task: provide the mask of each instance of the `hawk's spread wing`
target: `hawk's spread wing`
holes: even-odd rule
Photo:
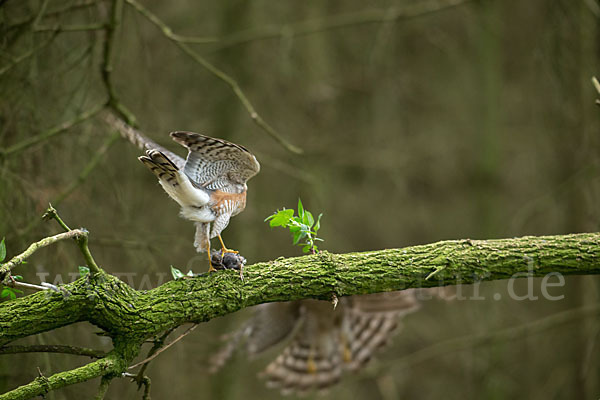
[[[237,193],[236,184],[245,184],[248,180],[259,172],[260,166],[254,155],[242,146],[222,140],[190,132],[177,131],[170,134],[174,140],[187,148],[189,152],[185,163],[184,172],[195,185],[208,189],[232,193]]]
[[[405,291],[346,297],[341,298],[335,311],[330,302],[311,300],[304,300],[287,303],[271,303],[261,305],[252,319],[228,341],[226,349],[213,358],[213,372],[222,366],[244,339],[247,341],[246,353],[252,355],[270,348],[289,338],[288,344],[266,368],[261,375],[266,379],[269,386],[280,388],[283,393],[294,392],[302,393],[314,389],[324,389],[336,383],[346,370],[356,371],[361,369],[379,348],[383,347],[391,338],[402,317],[417,310],[419,306],[415,291],[410,289]]]

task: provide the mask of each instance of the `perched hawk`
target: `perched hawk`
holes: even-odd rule
[[[255,156],[242,146],[220,139],[210,137],[197,133],[177,131],[170,134],[173,140],[187,148],[188,154],[186,160],[165,149],[110,114],[107,118],[109,123],[118,129],[123,136],[147,153],[138,159],[155,174],[166,193],[181,206],[181,216],[196,223],[196,231],[194,245],[198,252],[208,251],[210,271],[214,269],[211,263],[210,239],[218,237],[222,247],[221,257],[226,252],[238,252],[227,249],[221,237],[221,233],[227,226],[231,217],[243,211],[246,205],[247,181],[259,172],[260,166]]]
[[[250,356],[256,355],[286,340],[288,344],[260,375],[267,380],[267,386],[280,388],[283,393],[297,392],[301,393],[316,389],[324,389],[339,381],[344,371],[357,371],[367,363],[376,350],[388,342],[396,328],[401,317],[417,310],[419,305],[415,290],[346,297],[341,298],[335,310],[330,302],[314,300],[305,300],[282,303],[268,303],[257,306],[251,319],[239,330],[228,336],[227,343],[223,349],[211,358],[211,372],[217,372],[239,347],[245,342],[244,350]]]

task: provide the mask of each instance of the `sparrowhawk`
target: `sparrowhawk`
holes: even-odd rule
[[[215,270],[211,264],[210,239],[218,237],[222,247],[221,257],[226,252],[238,253],[226,248],[220,233],[227,227],[231,217],[243,211],[246,204],[247,181],[259,172],[260,166],[255,156],[244,147],[227,141],[191,132],[177,131],[170,134],[173,140],[187,148],[188,154],[186,160],[152,141],[136,130],[109,114],[106,120],[118,129],[123,136],[145,151],[146,155],[138,158],[158,179],[160,184],[167,194],[181,206],[181,216],[195,223],[196,229],[194,245],[198,252],[208,251],[210,271]]]

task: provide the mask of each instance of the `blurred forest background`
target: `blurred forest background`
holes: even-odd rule
[[[131,111],[143,132],[173,150],[185,153],[167,137],[171,130],[191,130],[237,142],[253,150],[263,167],[249,183],[248,205],[223,234],[227,245],[242,251],[249,263],[300,254],[284,231],[271,229],[262,220],[278,208],[295,206],[299,196],[310,211],[322,213],[323,248],[335,253],[407,246],[447,239],[478,239],[600,231],[600,115],[590,77],[600,73],[599,3],[595,0],[459,1],[376,0],[369,2],[280,1],[174,2],[139,0],[181,39],[192,50],[236,81],[260,116],[284,138],[305,151],[300,155],[288,151],[258,126],[232,90],[127,2],[117,30],[110,79],[117,100]],[[0,13],[0,236],[5,236],[10,257],[20,252],[32,241],[60,231],[59,226],[39,220],[50,201],[70,226],[85,226],[91,233],[90,248],[101,266],[142,290],[170,278],[169,265],[205,272],[207,263],[193,251],[193,224],[178,217],[179,209],[136,158],[141,152],[115,135],[98,112],[109,96],[102,73],[110,1],[97,0],[1,0]],[[600,302],[600,280],[596,277],[572,277],[550,294],[565,296],[559,302],[541,298],[539,279],[532,285],[539,301],[510,300],[505,281],[481,284],[478,291],[485,301],[426,301],[420,311],[408,316],[393,343],[360,374],[350,375],[322,398],[447,398],[597,399],[600,391],[600,324],[597,318],[577,318],[494,338],[495,333]],[[255,374],[276,355],[275,351],[251,361],[239,356],[216,376],[207,374],[207,360],[220,343],[220,335],[239,326],[251,309],[200,325],[193,333],[149,364],[153,398],[275,399],[281,394],[265,387]],[[46,376],[87,362],[70,355],[26,354],[0,357],[0,393],[36,378],[38,366]],[[40,251],[19,272],[27,282],[70,280],[83,260],[73,243],[64,242]],[[82,323],[19,342],[71,344],[110,350],[110,340],[93,334],[99,329]],[[50,393],[48,399],[90,398],[97,390],[97,380]],[[112,383],[107,398],[139,398],[135,385],[122,378]],[[527,282],[518,281],[516,293],[526,293]],[[410,355],[429,347],[425,358]],[[491,340],[477,340],[477,335],[489,335]],[[460,345],[447,341],[460,336]]]

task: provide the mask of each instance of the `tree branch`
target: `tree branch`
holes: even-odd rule
[[[142,400],[149,400],[150,398],[151,380],[148,376],[144,376],[143,375],[141,379],[137,378],[140,376],[135,374],[127,373],[123,373],[122,377],[127,377],[132,378],[132,381],[137,382],[138,382],[138,391],[140,387],[140,386],[144,384],[144,391],[142,396]]]
[[[59,373],[47,378],[42,376],[30,383],[0,396],[0,400],[30,398],[64,386],[88,380],[100,376],[104,377],[104,384],[100,387],[99,396],[104,395],[109,380],[124,373],[146,339],[189,322],[198,323],[260,303],[315,298],[320,299],[423,287],[431,287],[530,276],[542,277],[550,273],[569,275],[600,273],[600,233],[489,240],[469,240],[447,241],[405,248],[343,254],[324,253],[259,263],[246,267],[246,278],[242,283],[236,271],[224,270],[190,279],[171,281],[153,290],[140,292],[101,270],[95,274],[88,274],[72,283],[61,286],[60,292],[44,291],[0,304],[0,344],[81,321],[87,321],[101,328],[113,339],[114,349],[106,357],[74,370]],[[61,235],[74,234],[70,231]]]
[[[462,5],[474,0],[434,0],[426,2],[419,2],[413,5],[400,8],[362,10],[357,12],[334,15],[324,18],[293,23],[281,26],[267,25],[238,32],[218,39],[216,46],[212,47],[211,52],[220,51],[238,45],[261,40],[280,38],[284,36],[302,36],[352,26],[377,23],[392,22],[419,17],[442,11]]]
[[[109,386],[112,379],[112,377],[108,376],[103,376],[101,379],[100,385],[99,386],[98,391],[95,397],[95,400],[103,400],[105,396]]]
[[[56,196],[51,202],[53,204],[58,206],[66,198],[79,186],[84,183],[90,174],[100,163],[100,162],[106,153],[119,138],[119,134],[116,132],[109,136],[89,160],[88,162],[80,172],[76,179],[73,181]],[[26,235],[42,221],[40,218],[35,218],[24,228],[19,232],[22,237]]]
[[[94,116],[104,108],[104,104],[98,104],[77,115],[73,118],[38,135],[24,140],[0,152],[0,155],[8,156],[21,151],[36,144],[49,139],[59,134],[63,133],[74,126]]]
[[[254,107],[240,87],[238,83],[230,76],[210,63],[196,52],[176,35],[172,32],[171,28],[141,4],[135,0],[124,0],[137,10],[142,15],[159,28],[166,37],[172,41],[183,51],[204,68],[216,77],[230,86],[235,95],[236,95],[254,122],[256,124],[287,150],[293,153],[301,154],[302,150],[298,147],[290,143],[284,138],[261,117],[256,111]]]
[[[0,400],[28,399],[44,395],[50,391],[74,384],[83,382],[101,376],[105,376],[109,374],[120,374],[125,367],[124,362],[116,353],[112,353],[103,358],[92,362],[81,367],[55,374],[49,377],[40,376],[28,384],[19,387],[0,396]]]
[[[38,352],[55,353],[76,355],[85,356],[98,359],[106,356],[105,352],[98,350],[73,346],[63,345],[15,345],[11,346],[4,346],[0,347],[0,354],[8,354],[29,353]]]
[[[97,4],[97,0],[89,0],[84,2],[75,4],[70,4],[45,13],[45,17],[49,17],[56,16],[73,11],[77,11],[85,8],[93,6]],[[27,24],[31,24],[36,18],[36,16],[31,16],[16,22],[6,27],[6,30],[9,31]]]
[[[14,257],[6,263],[0,266],[0,282],[4,280],[10,273],[12,269],[21,264],[29,257],[39,249],[50,245],[62,240],[69,239],[76,239],[80,237],[87,236],[87,232],[79,229],[78,229],[48,237],[43,239],[30,245],[24,252]]]
[[[193,331],[199,324],[194,324],[183,333],[171,342],[163,347],[158,348],[151,354],[149,354],[147,358],[129,367],[128,369],[133,369],[141,365],[144,365],[144,367],[152,360],[156,357],[161,353],[166,350],[173,345]]]
[[[123,117],[130,125],[136,125],[136,118],[120,101],[116,93],[112,80],[112,74],[114,66],[114,51],[116,40],[116,30],[121,24],[123,8],[123,0],[111,0],[111,5],[110,18],[105,27],[105,37],[103,49],[103,57],[101,69],[102,77],[103,82],[108,94],[108,100],[107,105],[119,115]]]
[[[191,279],[172,281],[150,291],[138,292],[117,278],[102,272],[93,275],[89,274],[72,283],[63,285],[60,292],[43,291],[5,303],[0,307],[0,344],[81,321],[88,321],[104,330],[113,338],[133,337],[142,341],[168,329],[190,322],[195,323],[205,321],[257,304],[275,301],[287,301],[309,298],[330,299],[334,293],[337,297],[413,288],[463,284],[531,275],[541,277],[553,272],[568,275],[600,273],[600,233],[530,237],[493,240],[469,240],[447,241],[405,248],[343,254],[322,253],[261,263],[245,267],[245,280],[241,283],[237,271],[221,271]]]
[[[164,343],[167,338],[177,327],[173,327],[173,328],[166,330],[161,336],[154,340],[154,343],[152,347],[148,352],[146,358],[147,361],[145,362],[136,375],[132,373],[133,380],[138,383],[138,391],[143,383],[144,385],[144,379],[146,378],[145,373],[146,370],[149,365],[150,357],[151,357],[164,346]],[[129,367],[130,370],[132,367]]]

